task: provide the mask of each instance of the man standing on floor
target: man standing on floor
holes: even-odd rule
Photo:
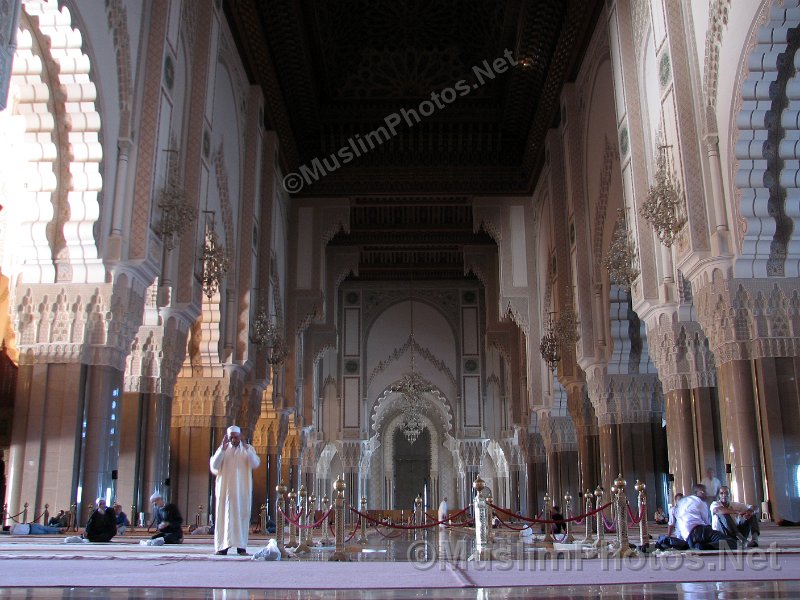
[[[241,438],[241,429],[237,426],[233,425],[228,428],[221,445],[210,459],[210,471],[216,476],[215,547],[216,555],[226,555],[229,548],[236,547],[238,555],[246,555],[252,499],[252,471],[260,465],[260,460],[252,446],[245,443]]]

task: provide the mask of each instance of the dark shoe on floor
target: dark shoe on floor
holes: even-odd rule
[[[228,549],[226,548],[227,549],[220,550],[216,552],[215,551],[215,555],[227,555]]]
[[[746,543],[745,547],[748,548],[755,548],[759,546],[758,542],[753,540]]]
[[[237,554],[241,556],[246,556],[248,555],[245,548],[237,548]]]

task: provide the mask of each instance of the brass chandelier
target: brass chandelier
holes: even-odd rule
[[[411,319],[410,348],[411,352],[410,363],[410,371],[403,374],[399,381],[390,387],[390,391],[397,393],[402,396],[401,412],[403,419],[400,429],[410,444],[415,443],[424,428],[422,417],[424,405],[424,394],[435,392],[434,388],[415,371],[415,358],[414,349],[415,343],[413,317],[413,297],[411,303]]]
[[[185,192],[172,181],[160,192],[158,205],[161,210],[161,218],[159,226],[159,230],[167,250],[173,250],[177,241],[197,216],[197,210],[186,202]]]
[[[640,210],[641,215],[647,220],[664,246],[670,248],[686,223],[686,219],[683,213],[683,197],[680,185],[673,176],[668,164],[666,150],[669,146],[660,146],[657,158],[657,167],[654,184],[650,187],[647,197]]]
[[[225,275],[229,267],[229,260],[224,247],[218,241],[214,226],[213,213],[211,222],[206,224],[206,230],[204,242],[201,248],[201,255],[200,259],[203,265],[202,280],[202,287],[205,295],[210,299],[216,294]]]
[[[250,336],[250,340],[254,345],[268,349],[267,358],[267,362],[274,366],[281,364],[285,359],[288,354],[288,346],[285,340],[281,334],[277,325],[270,317],[263,307],[257,313],[252,324]]]
[[[629,237],[624,210],[619,208],[610,250],[603,259],[602,264],[608,270],[611,283],[629,290],[638,276],[639,271],[636,265],[636,249]]]
[[[561,356],[561,341],[553,321],[553,313],[550,313],[545,333],[540,342],[540,354],[550,370],[555,371],[560,360]]]

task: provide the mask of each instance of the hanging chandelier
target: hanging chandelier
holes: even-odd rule
[[[555,329],[551,313],[548,318],[548,322],[546,331],[540,342],[540,354],[550,370],[554,372],[560,360],[560,342],[559,337]]]
[[[217,240],[212,221],[212,226],[206,228],[206,233],[204,243],[201,249],[201,260],[203,265],[202,284],[204,294],[210,299],[216,294],[225,275],[229,267],[229,260],[223,246]]]
[[[401,430],[409,443],[413,444],[418,438],[424,428],[422,417],[425,401],[424,394],[435,392],[433,386],[422,378],[415,370],[415,357],[414,350],[415,342],[413,320],[413,297],[411,303],[411,330],[409,343],[411,352],[410,363],[410,371],[403,374],[399,381],[390,387],[390,391],[400,394],[403,398],[401,406],[401,412],[403,419],[401,426]]]
[[[160,191],[158,205],[161,210],[161,217],[159,227],[159,232],[163,239],[167,250],[173,250],[177,241],[197,216],[197,210],[186,202],[184,190],[172,182]]]
[[[657,158],[657,167],[654,184],[650,187],[647,197],[640,209],[640,213],[649,223],[664,246],[671,247],[686,222],[682,209],[682,194],[679,183],[675,180],[668,165],[666,150],[669,146],[660,146]]]
[[[636,249],[629,237],[625,218],[624,209],[617,209],[618,215],[609,251],[603,259],[602,264],[608,270],[611,283],[629,290],[640,273],[636,266]]]
[[[250,341],[257,346],[266,348],[268,350],[267,357],[267,362],[274,366],[282,363],[288,354],[288,347],[276,324],[269,316],[263,306],[256,315],[251,326]]]

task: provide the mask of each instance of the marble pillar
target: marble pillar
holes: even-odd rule
[[[763,440],[763,466],[766,477],[766,495],[770,515],[777,523],[786,520],[794,522],[800,521],[800,480],[800,407],[797,400],[800,395],[798,380],[800,373],[800,358],[781,357],[755,360],[756,383],[758,406],[759,427]]]
[[[734,360],[721,364],[718,369],[718,376],[723,427],[723,436],[725,440],[725,453],[726,463],[731,464],[730,484],[732,495],[735,501],[759,505],[764,498],[757,413],[754,391],[753,368],[751,361],[745,360]]]
[[[672,496],[676,493],[691,494],[693,485],[697,482],[699,473],[696,457],[696,443],[694,431],[693,406],[692,391],[685,389],[676,389],[665,394],[665,402],[667,429],[667,438],[669,473],[673,475],[674,479],[671,483],[671,490]]]
[[[193,523],[201,505],[203,506],[203,520],[207,522],[207,515],[214,512],[214,477],[210,471],[209,464],[210,458],[218,445],[217,440],[221,440],[221,436],[217,437],[217,430],[207,426],[185,426],[181,427],[172,427],[170,439],[171,450],[170,461],[170,472],[175,474],[170,480],[170,493],[172,500],[178,507],[187,523]]]

